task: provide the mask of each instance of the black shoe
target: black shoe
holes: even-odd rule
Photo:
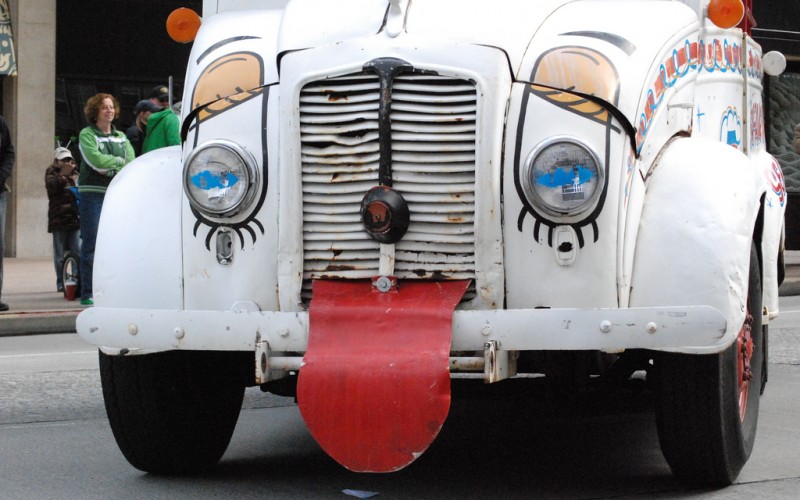
[[[9,305],[5,303],[0,302],[0,312],[8,311],[9,309]]]
[[[57,288],[57,292],[62,293],[64,292],[64,287],[62,286],[58,286]]]

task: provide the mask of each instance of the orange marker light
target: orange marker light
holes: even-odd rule
[[[717,26],[724,29],[732,28],[740,23],[744,14],[744,6],[742,0],[710,0],[708,7],[708,18]]]
[[[166,28],[169,35],[174,41],[181,43],[187,43],[194,40],[201,24],[201,19],[197,13],[190,9],[186,8],[178,8],[169,15],[166,22]]]

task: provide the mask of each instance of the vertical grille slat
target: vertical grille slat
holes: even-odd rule
[[[403,279],[466,279],[475,277],[475,237],[474,233],[477,93],[474,84],[467,81],[432,75],[402,74],[393,81],[391,121],[392,185],[408,202],[412,220],[407,233],[395,246],[395,275]],[[328,79],[307,84],[301,91],[299,102],[303,201],[304,301],[309,301],[311,280],[321,278],[356,279],[373,277],[378,274],[380,247],[361,227],[359,211],[361,200],[369,188],[378,185],[380,150],[379,102],[381,85],[378,75],[360,74]]]

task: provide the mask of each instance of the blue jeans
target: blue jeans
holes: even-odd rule
[[[4,186],[0,184],[0,297],[2,293],[3,281],[3,267],[4,245],[7,210],[7,193]]]
[[[97,234],[101,211],[105,195],[104,193],[80,193],[80,200],[79,208],[80,216],[80,229],[82,241],[80,259],[81,300],[92,298],[92,282],[93,266]]]
[[[53,230],[52,234],[53,242],[54,265],[57,278],[57,290],[62,291],[64,286],[62,272],[62,267],[64,256],[68,250],[80,255],[80,232],[77,228],[72,230]]]

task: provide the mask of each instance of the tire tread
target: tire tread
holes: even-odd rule
[[[245,386],[234,368],[244,359],[241,353],[195,352],[171,351],[163,353],[131,356],[110,356],[100,353],[101,380],[107,413],[117,443],[124,456],[134,467],[147,472],[166,474],[184,474],[203,470],[218,462],[229,444],[241,407]]]

